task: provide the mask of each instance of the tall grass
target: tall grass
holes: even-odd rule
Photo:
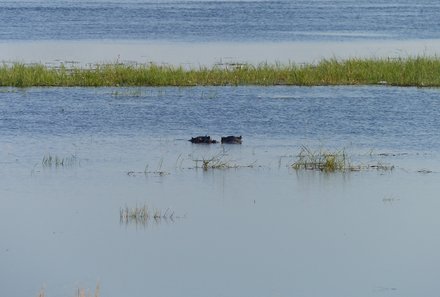
[[[380,163],[363,165],[359,164],[355,165],[351,163],[350,159],[344,149],[335,151],[330,151],[324,150],[314,151],[306,146],[302,146],[298,154],[295,162],[290,166],[296,170],[315,170],[328,173],[333,172],[345,172],[367,170],[390,171],[394,169],[394,166]]]
[[[4,64],[0,66],[0,86],[26,87],[35,86],[61,86],[65,87],[82,86],[203,86],[244,85],[291,85],[306,86],[329,85],[365,85],[384,84],[398,86],[412,86],[425,87],[440,86],[440,57],[414,57],[395,59],[357,59],[339,60],[335,59],[323,60],[316,64],[297,65],[293,64],[284,65],[276,64],[242,65],[238,67],[202,67],[195,69],[171,66],[163,66],[152,64],[126,65],[120,64],[105,64],[87,68],[52,68],[41,65],[28,65],[17,63],[12,65]]]
[[[297,160],[292,164],[292,168],[296,170],[304,169],[307,170],[317,170],[327,172],[345,171],[349,171],[358,170],[359,168],[351,164],[345,151],[343,150],[334,152],[322,151],[312,151],[309,147],[303,146],[300,151],[297,157]]]

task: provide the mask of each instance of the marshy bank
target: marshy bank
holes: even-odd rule
[[[323,60],[315,64],[269,64],[265,63],[257,65],[243,64],[231,64],[209,67],[190,68],[153,64],[140,64],[132,65],[116,63],[112,64],[100,64],[84,68],[76,67],[70,68],[62,66],[54,68],[39,64],[3,64],[0,68],[0,86],[9,87],[27,87],[38,86],[75,87],[126,86],[124,87],[139,86],[243,86],[249,85],[258,86],[273,86],[277,85],[308,86],[357,85],[382,85],[428,87],[440,87],[440,57],[412,57],[412,58],[382,59],[355,59],[339,60],[335,59]]]

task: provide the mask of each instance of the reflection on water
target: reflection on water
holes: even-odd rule
[[[440,156],[437,117],[438,89],[376,87],[294,88],[226,87],[222,88],[143,88],[139,89],[83,88],[56,89],[34,88],[0,93],[0,197],[2,204],[0,211],[0,287],[6,296],[35,296],[44,285],[48,296],[69,296],[78,287],[93,288],[99,281],[101,296],[175,296],[323,296],[435,296],[439,289],[436,274],[440,242],[435,236],[438,226]],[[356,164],[382,163],[395,165],[396,169],[328,173],[312,170],[294,170],[290,167],[304,143],[314,149],[343,147]],[[243,135],[243,145],[195,145],[188,141],[191,137],[206,134],[218,138],[228,135]],[[197,168],[195,160],[208,160],[220,154],[233,164],[256,164],[250,167]],[[62,157],[76,155],[75,166],[45,166],[43,157],[48,155]],[[145,205],[149,207],[149,221],[136,213],[130,222],[130,208],[140,209]],[[121,207],[129,209],[126,219],[121,220]],[[419,173],[420,169],[429,169],[432,173]],[[115,91],[122,92],[125,96],[115,96]]]

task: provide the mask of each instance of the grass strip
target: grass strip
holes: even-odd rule
[[[56,68],[48,67],[40,64],[34,65],[29,65],[17,63],[10,65],[6,64],[0,65],[0,86],[15,87],[30,87],[34,86],[59,87],[144,86],[227,86],[252,85],[265,86],[284,85],[307,86],[356,85],[379,85],[430,87],[440,87],[440,58],[434,57],[415,57],[396,59],[357,59],[339,60],[335,59],[323,60],[316,64],[299,65],[295,64],[284,65],[278,64],[271,64],[228,66],[201,67],[196,69],[187,69],[176,66],[166,66],[151,64],[128,65],[122,64],[104,64],[86,68],[67,68],[63,66]]]

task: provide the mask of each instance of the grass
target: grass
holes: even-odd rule
[[[67,157],[60,157],[56,155],[54,155],[48,154],[43,157],[42,162],[43,167],[57,167],[72,166],[78,163],[78,158],[76,155],[72,155]]]
[[[99,297],[100,295],[100,286],[99,282],[96,286],[93,295],[90,291],[83,288],[78,288],[76,291],[74,296],[77,297]],[[39,293],[38,296],[39,297],[46,297],[46,293],[44,288],[42,288]]]
[[[255,165],[255,163],[247,165],[242,165],[236,164],[226,158],[226,154],[222,153],[213,156],[209,158],[196,159],[194,160],[196,169],[201,168],[205,171],[207,171],[211,169],[224,169],[243,168],[247,167],[248,168],[253,168]]]
[[[86,68],[67,68],[63,66],[57,68],[53,68],[42,65],[4,64],[0,66],[0,86],[7,87],[56,86],[69,87],[80,86],[89,87],[112,86],[215,86],[234,85],[260,85],[264,86],[283,85],[311,86],[344,85],[381,85],[431,87],[440,87],[440,57],[413,57],[393,59],[355,59],[339,60],[335,59],[323,60],[316,64],[297,65],[293,64],[284,65],[278,64],[242,65],[238,67],[225,67],[217,66],[192,69],[172,66],[164,66],[153,64],[126,65],[122,64],[104,64]]]
[[[309,170],[316,170],[328,172],[356,170],[359,168],[351,165],[347,156],[344,150],[333,152],[321,151],[313,151],[309,148],[303,145],[297,157],[297,160],[291,165],[293,169],[298,170],[302,169]]]
[[[168,208],[164,211],[157,209],[150,210],[146,204],[142,206],[137,206],[133,208],[126,207],[120,209],[120,219],[121,223],[132,223],[144,225],[150,220],[152,219],[157,222],[163,219],[168,221],[168,219],[172,221],[176,218],[175,213]]]
[[[344,149],[332,152],[324,150],[313,151],[306,146],[302,146],[297,156],[297,160],[290,166],[296,170],[316,170],[326,172],[345,172],[352,171],[371,170],[390,171],[394,169],[394,166],[380,163],[365,165],[353,165]]]

